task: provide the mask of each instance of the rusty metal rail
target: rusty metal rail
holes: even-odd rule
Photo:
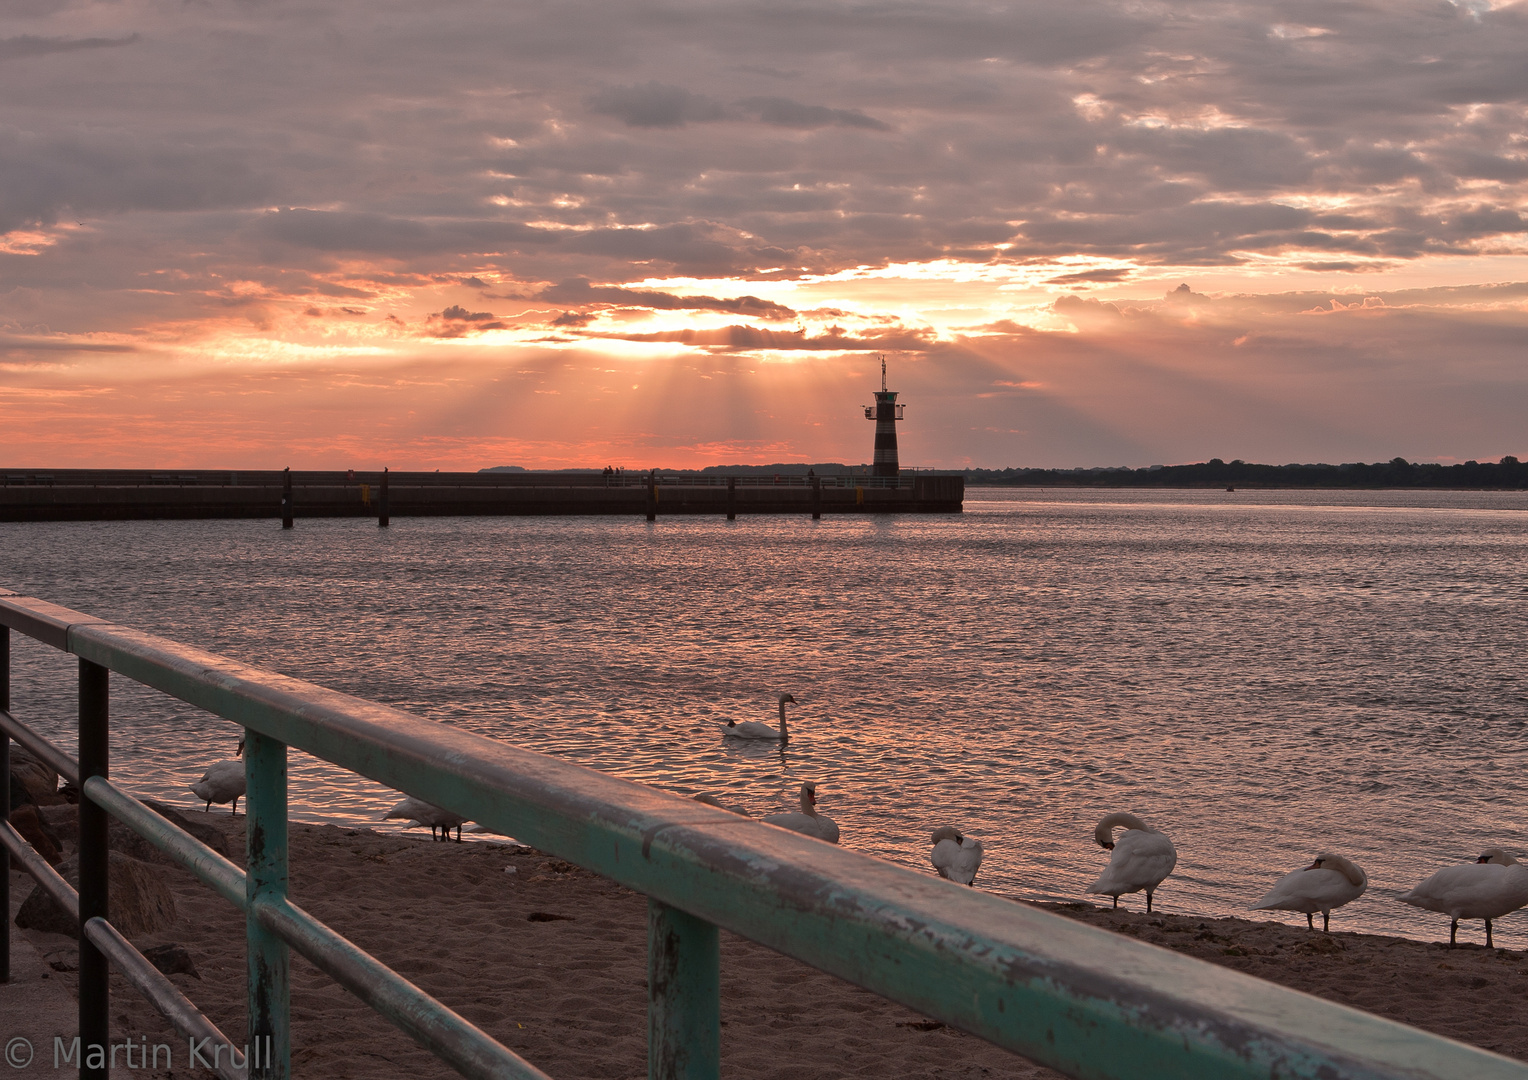
[[[296,948],[467,1076],[541,1076],[538,1071],[285,900],[285,758],[290,745],[441,806],[624,884],[649,896],[649,1077],[664,1080],[710,1080],[719,1074],[719,928],[726,928],[1074,1077],[1372,1080],[1528,1080],[1522,1063],[598,772],[27,597],[2,594],[0,622],[80,657],[83,733],[105,702],[95,683],[107,670],[170,694],[246,728],[250,855],[245,871],[230,865],[108,782],[104,755],[81,744],[82,803],[121,818],[245,911],[250,925],[250,1029],[275,1049],[251,1063],[251,1078],[290,1075],[284,949]]]

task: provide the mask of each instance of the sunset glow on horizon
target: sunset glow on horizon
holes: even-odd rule
[[[165,0],[23,0],[0,17],[0,274],[0,446],[6,467],[403,468],[670,466],[869,460],[872,433],[860,410],[879,383],[879,354],[909,409],[900,433],[904,465],[944,467],[1151,465],[1219,458],[1275,462],[1528,458],[1528,233],[1525,5],[1230,3],[1189,9],[1109,2],[1057,5],[497,4],[173,4]]]

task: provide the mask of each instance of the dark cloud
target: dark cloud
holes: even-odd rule
[[[721,119],[724,114],[723,106],[718,102],[679,87],[653,82],[640,85],[608,87],[590,95],[586,104],[592,113],[611,116],[632,127],[665,128],[679,127],[686,123]]]
[[[1084,271],[1054,277],[1047,279],[1047,284],[1069,284],[1091,282],[1116,282],[1128,279],[1132,272],[1129,268],[1109,268]]]
[[[472,312],[453,304],[440,312],[429,315],[426,321],[428,335],[437,338],[456,338],[491,330],[506,329],[509,324],[490,312]]]
[[[820,335],[812,336],[803,331],[780,331],[741,325],[734,325],[722,328],[703,330],[690,329],[649,333],[603,333],[586,335],[592,338],[606,338],[631,341],[670,342],[722,350],[811,350],[854,351],[897,350],[922,353],[933,347],[933,336],[927,333],[900,329],[851,334],[838,327],[832,327]]]
[[[594,286],[586,279],[574,278],[549,287],[536,294],[535,299],[566,305],[598,304],[637,307],[661,310],[712,310],[752,316],[768,320],[782,320],[794,318],[796,313],[788,307],[750,295],[733,298],[720,298],[708,296],[678,296],[653,290],[636,290],[610,286]]]
[[[0,39],[0,61],[92,49],[110,48],[133,44],[139,40],[139,35],[133,34],[122,38],[58,38],[38,37],[26,35]]]

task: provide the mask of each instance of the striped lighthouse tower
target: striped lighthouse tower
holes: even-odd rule
[[[895,478],[899,476],[899,464],[896,429],[896,422],[903,418],[905,406],[896,404],[897,392],[888,391],[886,384],[886,359],[881,355],[882,387],[875,395],[876,405],[865,407],[865,417],[876,421],[872,476]]]

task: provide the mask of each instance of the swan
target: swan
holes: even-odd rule
[[[789,693],[778,694],[780,726],[778,730],[764,723],[756,721],[729,721],[722,735],[740,738],[762,740],[777,740],[783,744],[789,740],[785,707],[786,703],[797,704],[796,699]]]
[[[964,885],[971,886],[982,859],[983,849],[980,841],[964,837],[956,828],[945,826],[932,833],[933,850],[930,858],[940,876]]]
[[[1110,862],[1098,879],[1088,888],[1087,893],[1111,895],[1117,908],[1119,895],[1145,890],[1147,899],[1147,913],[1151,912],[1154,891],[1175,867],[1177,855],[1173,844],[1166,835],[1150,827],[1135,815],[1123,812],[1106,815],[1095,828],[1095,839],[1099,845],[1112,851]],[[1119,826],[1127,830],[1116,843],[1113,839],[1113,830]]]
[[[802,784],[800,792],[800,812],[785,812],[767,815],[762,820],[767,823],[835,844],[839,841],[840,832],[836,823],[831,819],[821,815],[815,810],[816,794],[816,783],[808,781]]]
[[[417,825],[431,826],[432,840],[436,839],[437,827],[441,830],[440,839],[449,840],[451,827],[457,828],[457,842],[461,843],[461,827],[466,819],[461,815],[443,809],[413,797],[405,797],[391,808],[382,820],[395,819],[405,819],[410,823],[404,828],[411,828]]]
[[[220,803],[231,802],[231,814],[236,813],[238,799],[246,793],[245,765],[241,759],[245,748],[245,740],[241,737],[236,748],[236,759],[226,759],[218,761],[209,766],[202,777],[195,783],[187,785],[191,791],[207,803],[204,812],[209,812],[213,802]]]
[[[1482,853],[1476,861],[1444,868],[1398,898],[1402,902],[1418,907],[1451,915],[1450,947],[1456,946],[1458,924],[1461,919],[1483,918],[1485,922],[1487,948],[1493,948],[1492,920],[1528,905],[1528,869],[1503,849],[1491,848]]]
[[[1313,929],[1313,913],[1320,911],[1323,915],[1323,932],[1329,932],[1329,916],[1332,909],[1345,905],[1363,894],[1367,886],[1367,876],[1363,870],[1345,857],[1324,853],[1318,855],[1310,866],[1295,870],[1282,877],[1260,901],[1252,906],[1252,910],[1283,910],[1306,913],[1308,928]]]
[[[703,793],[693,796],[694,801],[700,802],[725,811],[744,817],[750,817],[749,812],[745,809],[729,805],[723,803],[713,795]]]

